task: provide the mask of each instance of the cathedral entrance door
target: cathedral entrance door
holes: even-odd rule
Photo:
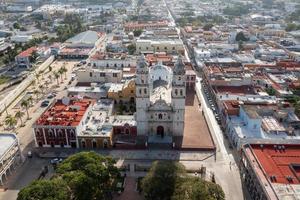
[[[162,126],[158,126],[157,129],[157,135],[162,137],[163,139],[164,135],[164,127]]]

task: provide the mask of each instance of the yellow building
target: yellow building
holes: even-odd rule
[[[108,98],[113,99],[115,103],[124,103],[129,102],[134,103],[135,101],[135,80],[134,79],[128,80],[124,83],[113,83],[108,91]]]

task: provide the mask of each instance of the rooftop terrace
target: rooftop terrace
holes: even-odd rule
[[[76,126],[79,124],[88,108],[93,101],[89,99],[81,99],[83,100],[75,99],[71,100],[66,98],[62,100],[57,100],[54,105],[50,107],[47,111],[42,114],[38,120],[37,120],[35,125],[50,126]]]

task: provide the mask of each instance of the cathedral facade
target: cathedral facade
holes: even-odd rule
[[[138,60],[137,64],[136,81],[136,109],[137,131],[137,135],[140,142],[146,142],[154,138],[158,139],[170,138],[172,143],[172,138],[179,136],[183,136],[184,128],[185,102],[186,93],[185,82],[185,66],[180,56],[172,69],[171,68],[160,63],[152,66],[149,66],[143,55]]]

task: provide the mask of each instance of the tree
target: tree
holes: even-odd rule
[[[213,24],[209,23],[207,25],[206,23],[203,27],[203,30],[208,31],[213,27]]]
[[[22,116],[23,118],[24,114],[22,111],[17,111],[15,114],[15,118],[18,118],[20,120],[21,126],[23,125]]]
[[[44,90],[45,86],[43,85],[39,85],[39,89],[40,89],[42,94],[44,94]]]
[[[15,128],[16,123],[17,125],[17,120],[11,115],[7,115],[5,119],[5,124],[10,128],[14,130]]]
[[[62,73],[64,73],[65,79],[67,78],[66,74],[68,70],[67,70],[65,66],[64,66],[62,67],[61,67],[60,71],[61,69]]]
[[[33,104],[33,98],[31,94],[27,99],[27,100],[30,104],[31,107]]]
[[[20,190],[18,194],[17,200],[40,200],[44,199],[47,200],[69,200],[71,199],[71,195],[70,190],[66,183],[62,179],[56,178],[57,179],[47,180],[40,180],[32,182],[30,185]]]
[[[238,42],[238,50],[241,51],[243,50],[243,42],[244,41],[240,40]]]
[[[59,85],[59,78],[60,76],[58,72],[53,72],[53,74],[57,82],[57,85]]]
[[[40,92],[38,90],[34,90],[33,92],[35,96],[36,94],[36,98],[38,101],[39,94]]]
[[[205,181],[200,178],[196,177],[187,177],[189,178],[184,178],[180,183],[176,185],[176,187],[175,191],[173,195],[170,199],[175,200],[183,200],[181,199],[188,200],[202,200],[200,199],[207,200],[225,200],[225,195],[222,189],[219,185],[209,182]]]
[[[65,180],[67,184],[71,189],[75,199],[87,200],[94,199],[103,199],[107,200],[112,199],[111,193],[117,189],[115,180],[120,176],[119,170],[114,166],[115,162],[112,158],[102,156],[94,152],[82,152],[71,156],[58,166],[57,173]]]
[[[142,189],[146,200],[167,199],[171,199],[169,198],[173,195],[175,188],[175,186],[179,180],[181,176],[184,176],[186,172],[183,165],[177,162],[165,161],[155,161],[152,165],[149,172],[147,174],[143,179],[142,182]]]
[[[267,95],[274,96],[276,94],[276,90],[272,88],[267,88],[265,91],[269,94]]]
[[[25,100],[24,99],[21,103],[21,106],[25,108],[26,110],[27,115],[27,119],[30,119],[28,110],[29,106],[29,101]]]
[[[137,30],[134,30],[133,33],[135,37],[138,37],[142,34],[143,30],[139,30],[141,29]]]
[[[132,55],[134,54],[136,50],[136,46],[133,44],[131,44],[127,46],[128,52],[131,56]]]
[[[13,28],[16,29],[20,29],[21,27],[19,23],[17,22],[16,21],[13,25]]]
[[[219,185],[200,179],[202,178],[188,176],[185,169],[183,165],[177,162],[165,161],[155,161],[152,165],[150,170],[146,176],[142,181],[141,187],[144,194],[146,200],[154,200],[158,199],[165,200],[216,200],[225,200],[225,196],[222,189]]]
[[[248,40],[245,36],[243,32],[242,31],[238,33],[237,34],[235,39],[237,40],[235,41],[248,41]]]
[[[59,77],[60,75],[61,82],[63,82],[63,76],[62,78],[63,73],[64,73],[62,68],[61,67],[58,71]]]

